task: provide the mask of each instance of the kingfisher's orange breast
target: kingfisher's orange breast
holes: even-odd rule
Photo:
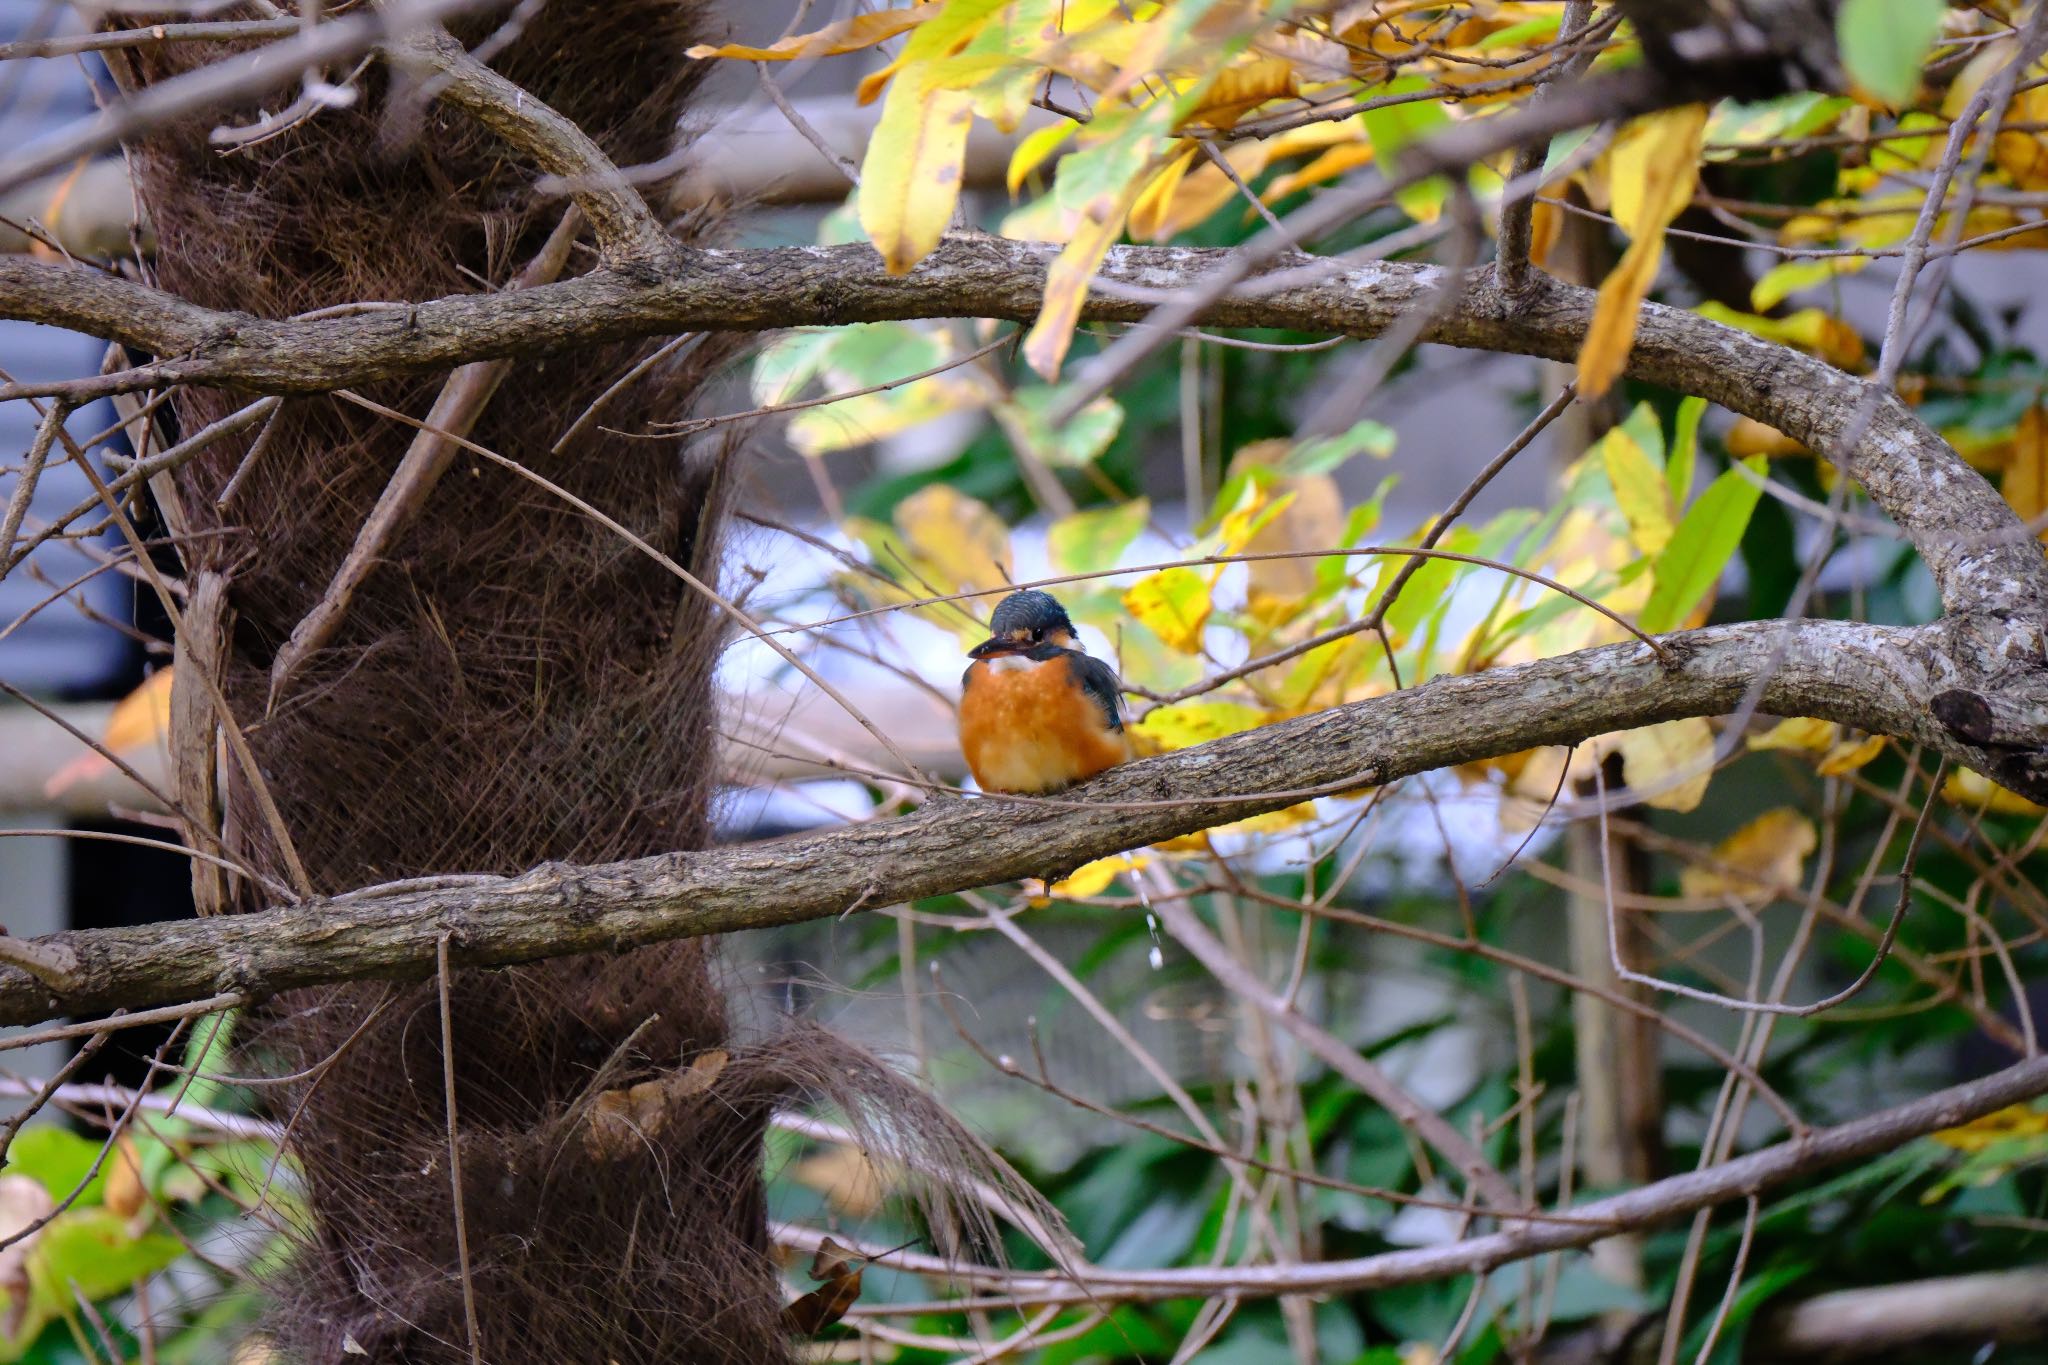
[[[1056,791],[1132,758],[1127,736],[1108,725],[1101,708],[1081,690],[1064,658],[1037,663],[1012,656],[977,662],[969,671],[959,713],[960,740],[969,768],[984,791],[1038,794]]]

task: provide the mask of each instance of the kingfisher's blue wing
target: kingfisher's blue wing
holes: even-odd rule
[[[1110,729],[1121,732],[1123,726],[1120,682],[1114,671],[1103,661],[1082,653],[1068,652],[1068,665],[1080,687],[1101,710]]]

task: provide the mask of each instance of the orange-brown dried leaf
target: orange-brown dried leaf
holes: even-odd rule
[[[1690,201],[1697,181],[1699,155],[1708,112],[1704,105],[1694,105],[1653,115],[1641,121],[1639,133],[1616,148],[1610,159],[1614,215],[1631,236],[1630,246],[1598,291],[1594,315],[1578,357],[1581,393],[1590,399],[1604,394],[1622,372],[1635,335],[1640,310],[1662,262],[1664,229]]]
[[[858,15],[807,34],[789,36],[765,47],[736,44],[716,45],[702,44],[690,48],[685,55],[694,59],[718,58],[760,61],[788,61],[848,53],[868,49],[925,22],[946,9],[942,0],[905,9],[889,9]]]
[[[825,1282],[820,1288],[804,1295],[784,1308],[782,1318],[785,1329],[794,1335],[814,1335],[838,1322],[859,1298],[863,1266],[854,1265]]]
[[[2019,516],[2030,524],[2048,512],[2048,409],[2036,404],[2022,415],[2014,438],[2011,456],[2005,467],[2001,483],[2002,494]],[[2048,527],[2040,531],[2042,540],[2048,540]]]

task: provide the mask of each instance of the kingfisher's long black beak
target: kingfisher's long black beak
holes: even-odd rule
[[[995,656],[1020,652],[1021,647],[1015,640],[997,635],[968,650],[968,657],[978,660]]]

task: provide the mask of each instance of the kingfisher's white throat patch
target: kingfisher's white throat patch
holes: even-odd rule
[[[1039,663],[1023,655],[1007,654],[996,656],[988,660],[987,667],[992,672],[1004,672],[1023,671],[1038,667]]]

